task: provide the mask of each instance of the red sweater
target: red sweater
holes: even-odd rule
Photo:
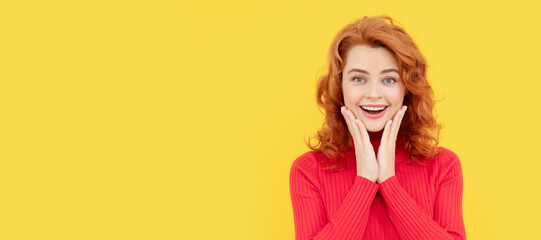
[[[319,159],[326,159],[325,155],[311,151],[303,154],[293,162],[290,173],[290,191],[293,208],[296,239],[404,239],[418,240],[425,239],[466,239],[462,210],[463,177],[460,161],[456,154],[440,146],[441,152],[433,158],[425,160],[426,166],[412,162],[404,151],[396,149],[395,168],[395,175],[379,184],[357,175],[354,150],[345,152],[347,168],[339,173],[322,169],[330,165],[321,163]],[[372,141],[373,146],[376,150],[380,143]]]

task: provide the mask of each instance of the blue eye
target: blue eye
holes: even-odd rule
[[[388,78],[383,81],[387,84],[392,84],[396,82],[397,81],[391,78]]]
[[[366,82],[365,81],[365,79],[360,77],[355,77],[353,80],[353,82],[358,83]]]

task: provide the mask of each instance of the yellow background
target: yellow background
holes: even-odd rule
[[[387,14],[399,21],[415,40],[428,60],[430,80],[436,93],[438,120],[444,124],[440,143],[461,157],[464,176],[464,216],[468,239],[539,239],[540,196],[539,192],[540,80],[540,4],[536,1],[309,1],[155,1],[3,1],[0,8],[0,239],[294,239],[294,229],[288,182],[291,162],[307,150],[303,139],[314,134],[323,122],[315,102],[316,77],[324,72],[330,42],[339,29],[359,17]]]

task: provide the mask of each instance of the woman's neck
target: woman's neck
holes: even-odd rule
[[[378,151],[382,136],[383,132],[383,128],[381,131],[375,132],[368,132],[369,138],[370,136],[370,141],[374,149],[374,152],[378,153],[376,152]]]
[[[373,147],[375,153],[377,153],[379,149],[380,144],[383,133],[384,130],[382,129],[381,131],[375,132],[368,132],[371,144]],[[346,150],[349,151],[353,152],[355,151],[353,145],[352,145]],[[399,145],[397,141],[396,144],[397,148]],[[396,140],[398,141],[398,139]]]

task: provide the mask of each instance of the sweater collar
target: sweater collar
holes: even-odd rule
[[[373,147],[375,153],[377,153],[379,149],[380,144],[382,135],[383,134],[383,130],[382,130],[378,132],[368,132],[371,144]],[[353,144],[352,146],[351,144],[348,148],[348,152],[355,152]],[[350,137],[351,143],[353,143],[352,138],[351,134]]]
[[[381,131],[375,132],[368,132],[372,146],[376,155],[379,150],[379,145],[380,147],[381,140],[383,133],[383,128]],[[397,162],[400,159],[405,158],[403,159],[408,159],[407,154],[403,149],[400,148],[401,144],[398,143],[399,139],[397,139],[396,147],[395,152]],[[355,161],[355,151],[353,146],[352,146],[346,151],[348,156],[349,155],[348,159]]]
[[[383,128],[381,131],[375,132],[368,132],[368,134],[370,138],[371,143],[374,149],[374,152],[377,154],[380,145],[383,132]]]

